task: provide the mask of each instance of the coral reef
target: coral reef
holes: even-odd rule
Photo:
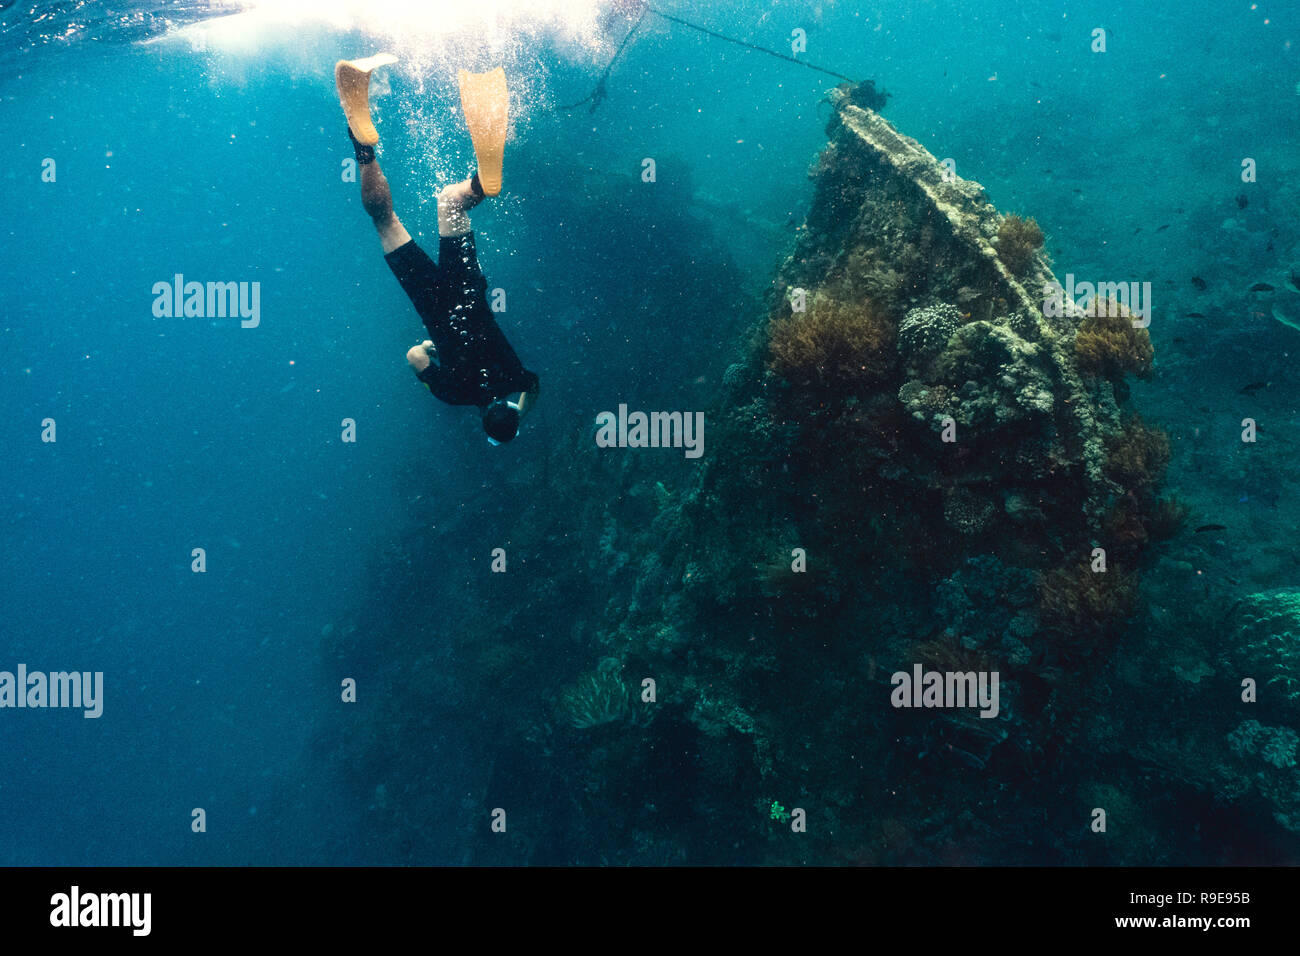
[[[1300,738],[1295,731],[1287,727],[1266,727],[1257,720],[1251,719],[1242,722],[1228,737],[1229,747],[1240,757],[1258,757],[1274,768],[1282,769],[1296,766],[1296,751]]]
[[[1048,416],[1055,409],[1054,382],[1041,356],[1041,347],[1020,337],[1007,324],[978,321],[963,326],[955,332],[945,349],[932,364],[934,379],[954,387],[954,418],[961,424],[969,426],[1001,425],[1035,415]]]
[[[1259,683],[1261,701],[1278,702],[1280,712],[1300,715],[1300,588],[1281,588],[1247,595],[1234,610],[1234,620],[1237,632],[1235,644],[1240,650],[1239,664],[1247,676],[1255,676]]]
[[[996,514],[996,505],[985,496],[981,496],[969,488],[957,487],[945,492],[943,499],[943,516],[946,523],[954,530],[961,534],[974,535],[986,530]]]
[[[1171,449],[1168,437],[1163,431],[1146,425],[1139,416],[1134,415],[1124,426],[1122,430],[1107,442],[1106,473],[1125,490],[1153,487],[1159,483],[1169,462]]]
[[[899,325],[899,350],[908,360],[932,356],[944,347],[966,318],[955,306],[944,303],[937,303],[924,307],[920,307],[909,310]]]
[[[1014,214],[1005,217],[999,225],[997,235],[997,248],[999,257],[1014,275],[1021,276],[1025,274],[1030,263],[1044,243],[1044,234],[1036,221],[1032,218],[1027,219]]]
[[[1036,576],[1031,570],[1007,565],[994,556],[985,554],[967,558],[960,567],[937,585],[935,592],[935,611],[946,627],[959,635],[964,646],[995,651],[1018,664],[1027,664],[1030,656],[1029,645],[1034,643],[1039,626],[1035,609],[1038,596]]]
[[[595,668],[564,689],[558,700],[557,712],[565,722],[576,729],[586,729],[616,722],[636,723],[643,712],[634,705],[632,692],[622,677],[623,663],[615,658],[606,658]]]
[[[1296,752],[1300,737],[1293,728],[1282,726],[1267,726],[1253,718],[1240,723],[1227,737],[1228,746],[1245,766],[1242,789],[1253,788],[1268,807],[1277,823],[1289,831],[1300,834],[1300,772],[1296,768]]]
[[[663,511],[643,546],[659,555],[654,585],[637,585],[634,611],[611,610],[605,643],[649,655],[647,667],[678,692],[675,707],[702,736],[707,753],[743,754],[774,793],[793,774],[861,857],[880,860],[879,832],[850,813],[855,793],[884,785],[924,787],[926,807],[947,807],[942,788],[899,754],[966,772],[1035,765],[1044,748],[1069,749],[1088,723],[1053,687],[1067,664],[1076,685],[1094,673],[1139,605],[1136,567],[1160,508],[1150,493],[1167,457],[1109,378],[1081,374],[1075,341],[1086,314],[1070,303],[1061,317],[1044,316],[1039,293],[1053,278],[1026,225],[1007,227],[976,184],[952,179],[929,154],[872,113],[839,98],[828,144],[814,169],[816,188],[807,228],[776,278],[768,313],[748,355],[726,366],[726,395],[746,397],[721,408],[713,420],[719,452]],[[877,709],[883,674],[909,665],[1003,671],[1003,710],[996,722],[949,713],[928,721]],[[961,829],[942,809],[891,824],[910,838],[893,842],[888,859],[918,861],[960,857],[944,840],[983,846],[989,834],[941,837]],[[1124,565],[1096,575],[1079,556],[1088,541],[1113,535]],[[789,293],[807,289],[807,311],[792,312]],[[789,554],[805,550],[809,569],[793,574]],[[794,727],[823,728],[809,757],[809,736]],[[1142,497],[1116,481],[1141,478]],[[782,847],[769,843],[768,861],[786,860]],[[1028,246],[1022,260],[1012,253],[1017,240]],[[1040,853],[1022,846],[1022,861]]]
[[[1033,255],[1013,274],[993,243],[1004,221],[986,200],[982,186],[950,175],[931,155],[875,114],[840,100],[830,126],[832,137],[818,166],[816,190],[806,232],[777,279],[778,288],[830,288],[833,294],[869,299],[900,315],[895,393],[908,415],[938,434],[946,417],[988,433],[959,435],[958,446],[988,471],[990,484],[1009,479],[1012,492],[1044,500],[1043,517],[1078,525],[1078,509],[1091,521],[1099,520],[1114,489],[1103,473],[1105,437],[1118,426],[1120,399],[1108,385],[1086,384],[1075,363],[1073,340],[1084,313],[1068,301],[1062,317],[1049,318],[1043,315],[1041,290],[1055,281],[1042,256]],[[926,474],[929,441],[914,430],[866,426],[857,427],[856,434],[889,434],[889,458],[861,449],[874,469]],[[1022,486],[1025,479],[1074,488],[1074,493],[1045,495]],[[1002,426],[1021,423],[1025,426],[1015,437]]]
[[[1135,572],[1113,567],[1103,572],[1093,570],[1089,560],[1068,563],[1043,575],[1040,582],[1038,614],[1041,622],[1054,636],[1056,645],[1068,659],[1087,656],[1109,648],[1135,610],[1138,593]]]
[[[821,290],[813,294],[806,313],[791,313],[773,319],[769,327],[769,353],[772,370],[791,384],[804,389],[825,390],[851,394],[865,391],[888,376],[895,361],[894,345],[895,329],[887,314],[870,300],[843,298]]]
[[[1129,373],[1143,379],[1150,375],[1154,351],[1148,329],[1135,327],[1131,314],[1121,304],[1094,296],[1075,338],[1075,360],[1080,372],[1086,376],[1097,376],[1119,380]]]

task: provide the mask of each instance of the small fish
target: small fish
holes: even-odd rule
[[[1236,198],[1236,203],[1239,209],[1243,209],[1247,207],[1248,203],[1248,198],[1243,194],[1239,194]]]
[[[1199,291],[1205,291],[1207,287],[1207,284],[1204,279],[1198,276],[1193,276],[1191,279],[1191,284]]]
[[[1135,229],[1133,234],[1135,235],[1141,232],[1142,231],[1142,227],[1140,226],[1136,228]]]
[[[1205,314],[1197,312],[1186,313],[1186,317],[1197,318],[1206,318]]]
[[[1174,345],[1175,344],[1186,344],[1187,339],[1182,337],[1174,337],[1172,341]]]
[[[1267,283],[1260,282],[1251,286],[1248,291],[1253,292],[1269,292],[1274,291],[1274,286]]]
[[[1220,524],[1206,524],[1196,528],[1194,533],[1199,533],[1213,531],[1227,530],[1227,526]]]
[[[1077,194],[1081,193],[1083,191],[1079,188],[1073,188],[1072,191],[1073,192]]]
[[[1164,224],[1160,226],[1154,231],[1159,232],[1169,228],[1171,224]]]
[[[1250,383],[1239,390],[1239,394],[1252,394],[1256,391],[1269,387],[1270,383],[1261,381]]]

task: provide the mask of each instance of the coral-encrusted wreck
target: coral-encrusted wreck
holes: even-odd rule
[[[838,112],[832,139],[821,159],[816,195],[804,238],[777,281],[786,288],[802,287],[839,298],[872,302],[892,312],[901,326],[897,399],[910,416],[928,425],[938,441],[945,416],[956,422],[956,441],[947,449],[921,439],[906,443],[913,459],[903,462],[891,454],[893,470],[907,464],[902,480],[913,485],[935,469],[934,459],[948,452],[960,474],[935,486],[975,493],[995,506],[990,511],[1028,517],[1020,502],[1034,498],[1033,514],[1073,523],[1080,503],[1091,517],[1099,515],[1114,488],[1105,478],[1105,436],[1120,429],[1120,415],[1110,383],[1085,383],[1074,362],[1074,337],[1083,312],[1065,298],[1060,318],[1044,317],[1045,292],[1056,280],[1042,255],[1017,255],[1017,274],[1000,258],[998,244],[1002,219],[977,183],[961,179],[877,114],[852,105],[837,91]],[[880,397],[860,393],[862,402]]]
[[[649,525],[619,535],[643,556],[631,600],[610,607],[600,653],[619,655],[628,673],[655,678],[659,708],[694,728],[704,775],[729,795],[700,793],[701,813],[759,821],[773,800],[806,808],[815,824],[794,843],[771,831],[759,859],[896,861],[986,858],[989,840],[1005,848],[1017,838],[992,819],[1026,799],[993,782],[1037,778],[1070,742],[1080,688],[1135,608],[1137,557],[1170,509],[1154,497],[1164,459],[1119,481],[1109,460],[1112,449],[1159,441],[1126,410],[1125,356],[1115,356],[1114,375],[1080,373],[1075,338],[1090,312],[1067,300],[1044,312],[1054,277],[1040,249],[1017,248],[1010,269],[998,246],[1009,233],[979,185],[954,176],[920,145],[837,91],[829,143],[814,169],[815,197],[799,242],[777,276],[768,315],[726,377],[726,403],[711,419],[711,454],[689,489],[662,503]],[[890,707],[890,675],[916,664],[947,671],[998,670],[1004,690],[1000,718],[986,721],[967,710],[904,712]],[[1069,857],[1041,845],[993,854],[1004,861]],[[1104,339],[1118,349],[1150,349],[1145,330]],[[969,811],[971,775],[987,805],[978,818]]]

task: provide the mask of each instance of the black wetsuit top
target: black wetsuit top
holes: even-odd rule
[[[530,392],[535,398],[540,385],[536,374],[525,369],[494,318],[487,302],[487,282],[478,264],[473,232],[459,236],[439,238],[439,264],[435,264],[412,239],[384,257],[418,312],[436,349],[435,361],[418,376],[434,396],[449,404],[485,407],[493,401],[516,392]]]

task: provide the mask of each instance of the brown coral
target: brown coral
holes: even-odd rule
[[[947,632],[933,634],[927,639],[912,644],[908,653],[909,660],[921,663],[929,669],[951,672],[982,671],[996,669],[995,663],[987,652],[966,647],[956,635]]]
[[[1149,541],[1150,533],[1135,496],[1123,495],[1103,518],[1101,530],[1108,549],[1134,551],[1143,548]]]
[[[896,330],[887,313],[872,300],[862,299],[847,301],[818,293],[804,314],[794,313],[772,319],[768,331],[769,364],[772,370],[795,386],[851,393],[879,384],[891,374],[896,360],[894,345]]]
[[[1044,234],[1034,218],[1023,218],[1013,214],[1005,217],[999,225],[997,248],[998,256],[1013,275],[1022,276],[1035,255],[1044,243]]]
[[[1148,492],[1138,493],[1127,493],[1121,496],[1103,518],[1102,533],[1108,549],[1113,552],[1135,554],[1151,542],[1171,538],[1181,530],[1191,512],[1188,506],[1175,497],[1156,498]]]
[[[1137,597],[1137,582],[1135,573],[1113,567],[1103,572],[1092,570],[1091,559],[1062,566],[1041,576],[1039,583],[1039,620],[1055,637],[1058,648],[1068,657],[1085,656],[1108,645],[1135,611]]]
[[[1120,380],[1129,372],[1143,379],[1150,374],[1154,351],[1147,329],[1134,327],[1130,312],[1117,302],[1098,297],[1094,297],[1078,330],[1074,345],[1076,366],[1082,375]]]
[[[1140,417],[1135,415],[1127,422],[1122,430],[1107,443],[1105,467],[1107,476],[1128,490],[1141,489],[1156,485],[1160,480],[1169,462],[1172,449],[1167,434],[1161,429],[1147,426]]]
[[[1151,504],[1146,520],[1150,536],[1156,540],[1164,540],[1173,537],[1180,532],[1189,519],[1191,511],[1190,507],[1180,499],[1173,495],[1157,500]]]

